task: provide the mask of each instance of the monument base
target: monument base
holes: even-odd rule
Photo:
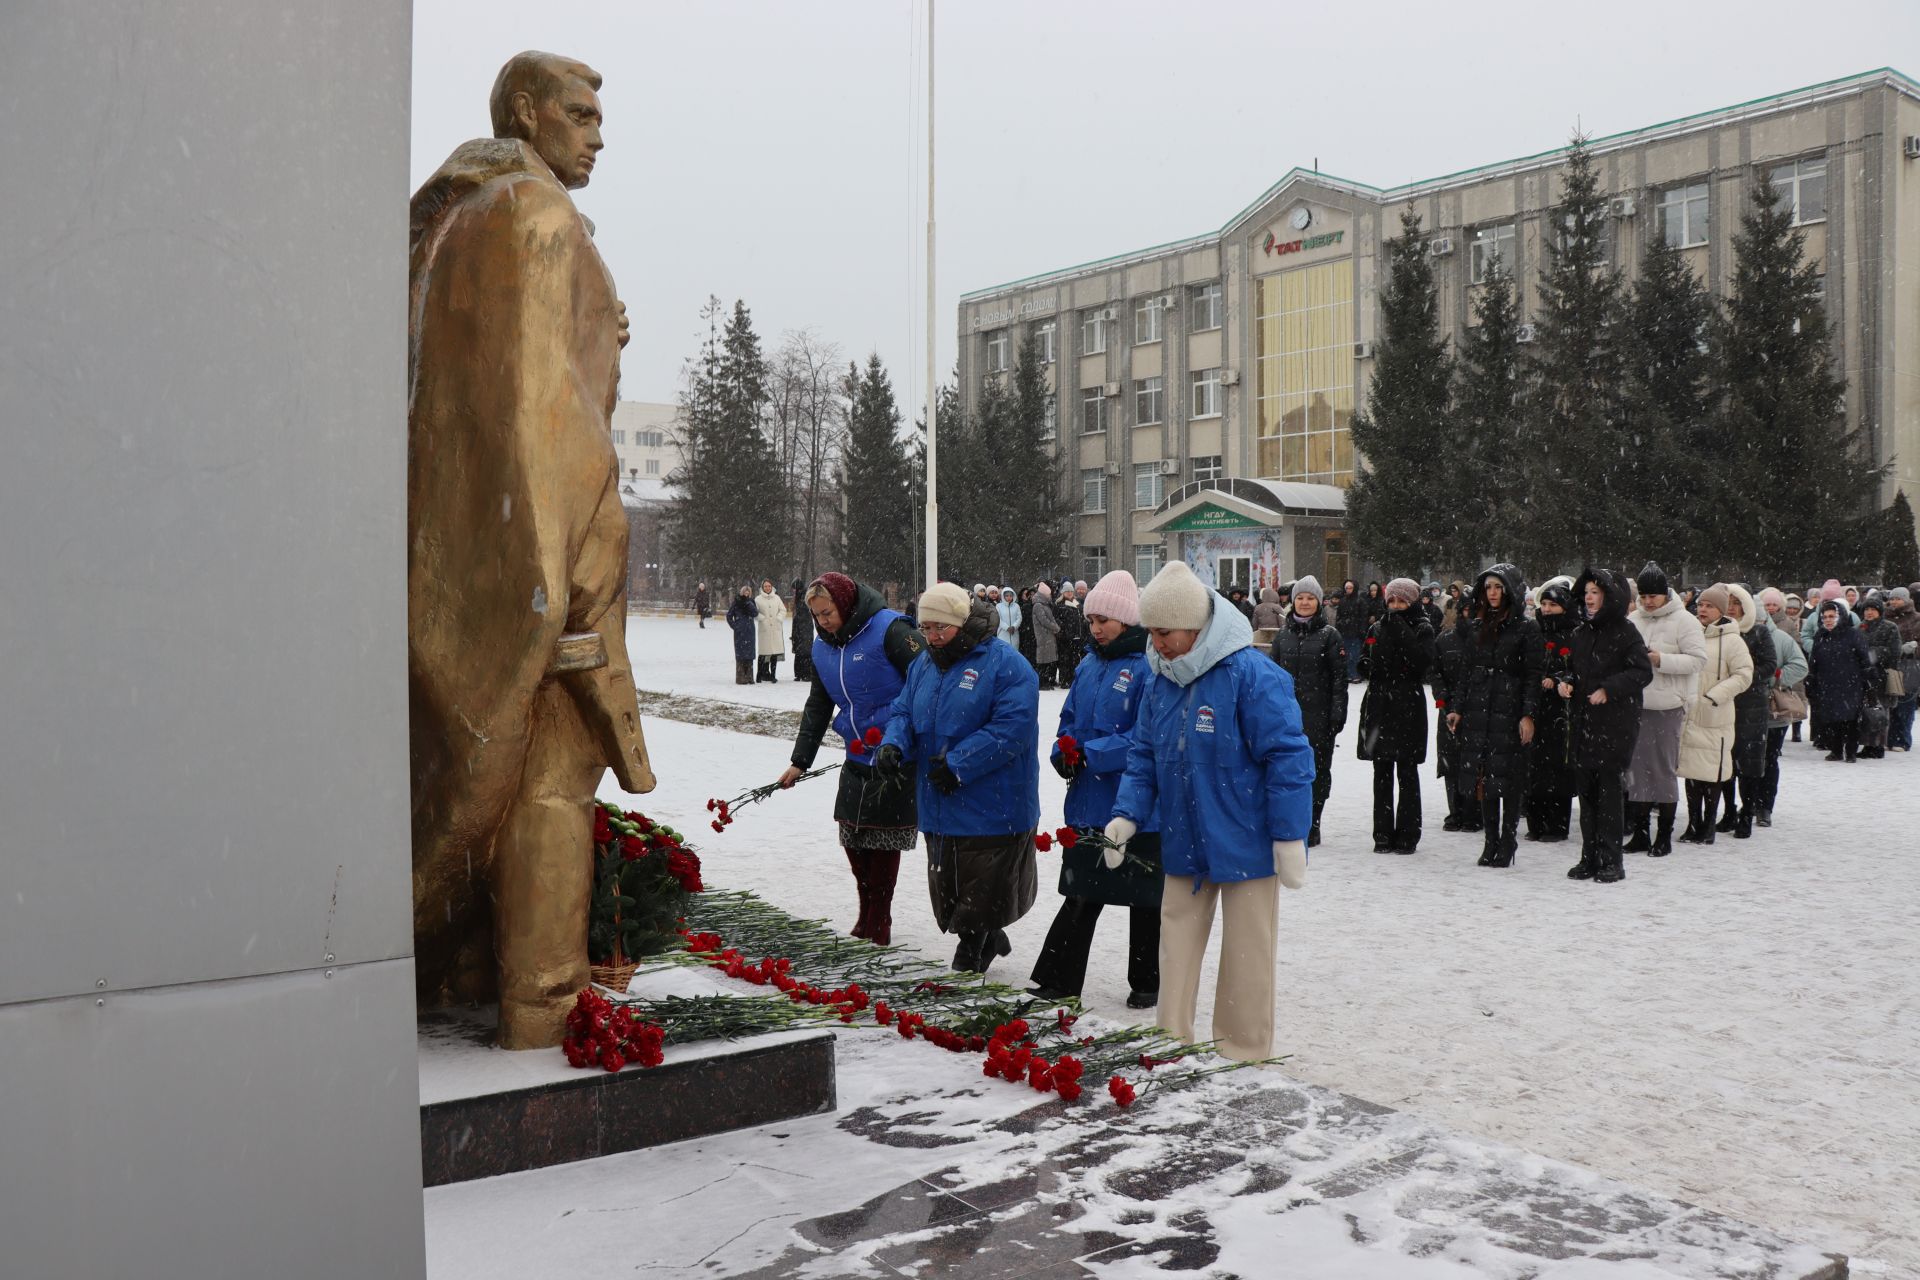
[[[821,1029],[773,1033],[739,1040],[669,1046],[662,1066],[611,1073],[570,1068],[557,1048],[514,1052],[495,1048],[495,1011],[490,1009],[428,1011],[419,1016],[420,1110],[423,1182],[427,1187],[574,1162],[835,1109],[834,1033]]]

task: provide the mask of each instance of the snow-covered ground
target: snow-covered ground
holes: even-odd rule
[[[1426,777],[1427,836],[1412,858],[1371,853],[1369,770],[1342,741],[1325,827],[1305,891],[1282,895],[1277,1051],[1293,1055],[1287,1074],[1578,1165],[1854,1256],[1856,1275],[1920,1274],[1920,958],[1912,916],[1920,895],[1920,773],[1906,754],[1850,766],[1824,763],[1807,745],[1788,745],[1774,827],[1658,861],[1630,856],[1626,882],[1608,887],[1565,880],[1573,849],[1524,843],[1511,871],[1476,868],[1480,837],[1440,832],[1444,803],[1436,778]],[[660,789],[628,803],[698,834],[711,883],[754,890],[793,913],[851,923],[856,902],[831,821],[833,780],[821,779],[744,812],[723,836],[704,831],[704,802],[776,778],[789,750],[775,739],[652,719],[646,726]],[[798,683],[734,686],[728,632],[678,619],[633,618],[628,638],[641,688],[798,709],[807,689]],[[1124,1018],[1124,923],[1117,917],[1098,933],[1085,1001],[1092,1012]],[[895,940],[944,957],[951,945],[936,932],[910,856],[895,903]],[[1041,901],[1011,932],[1015,950],[994,969],[1003,981],[1025,977],[1057,902],[1044,857]],[[1057,823],[1065,787],[1042,768],[1043,822]],[[1050,739],[1063,693],[1042,694],[1042,739]],[[1203,1027],[1212,976],[1202,990]]]

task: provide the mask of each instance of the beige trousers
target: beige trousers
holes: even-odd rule
[[[1195,893],[1191,876],[1167,876],[1163,891],[1160,953],[1161,983],[1157,1014],[1158,1027],[1188,1042],[1194,1042],[1197,997],[1203,959],[1219,898],[1224,924],[1211,1034],[1223,1056],[1244,1062],[1272,1056],[1276,966],[1278,879],[1274,876],[1222,884],[1203,881]]]

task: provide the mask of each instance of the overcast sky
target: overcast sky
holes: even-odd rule
[[[1385,187],[1560,146],[1577,123],[1593,136],[1627,130],[1887,65],[1920,75],[1920,0],[1542,3],[1251,3],[1114,0],[943,0],[936,13],[937,365],[943,380],[953,368],[957,301],[961,292],[1217,229],[1295,164]],[[678,0],[576,0],[557,6],[514,0],[415,0],[412,184],[419,185],[461,141],[487,133],[486,97],[501,62],[524,47],[578,56],[603,73],[607,148],[587,190],[577,193],[633,318],[622,396],[670,401],[701,332],[698,310],[709,295],[745,300],[770,348],[785,331],[808,327],[855,358],[879,351],[904,405],[919,404],[923,379],[926,0]]]

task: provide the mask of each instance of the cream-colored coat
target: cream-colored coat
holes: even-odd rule
[[[761,657],[784,656],[787,650],[788,623],[790,616],[783,598],[775,592],[763,591],[755,596],[757,653]]]
[[[1629,618],[1639,630],[1649,653],[1661,655],[1653,668],[1654,678],[1643,694],[1643,709],[1657,711],[1682,709],[1690,706],[1698,690],[1704,655],[1701,627],[1695,617],[1684,609],[1677,595],[1669,595],[1664,605],[1652,612],[1637,608]]]
[[[1726,617],[1702,628],[1706,657],[1699,678],[1699,690],[1689,708],[1680,746],[1679,776],[1693,780],[1719,782],[1732,776],[1732,753],[1736,716],[1733,698],[1751,685],[1754,675],[1752,660],[1737,623]]]

